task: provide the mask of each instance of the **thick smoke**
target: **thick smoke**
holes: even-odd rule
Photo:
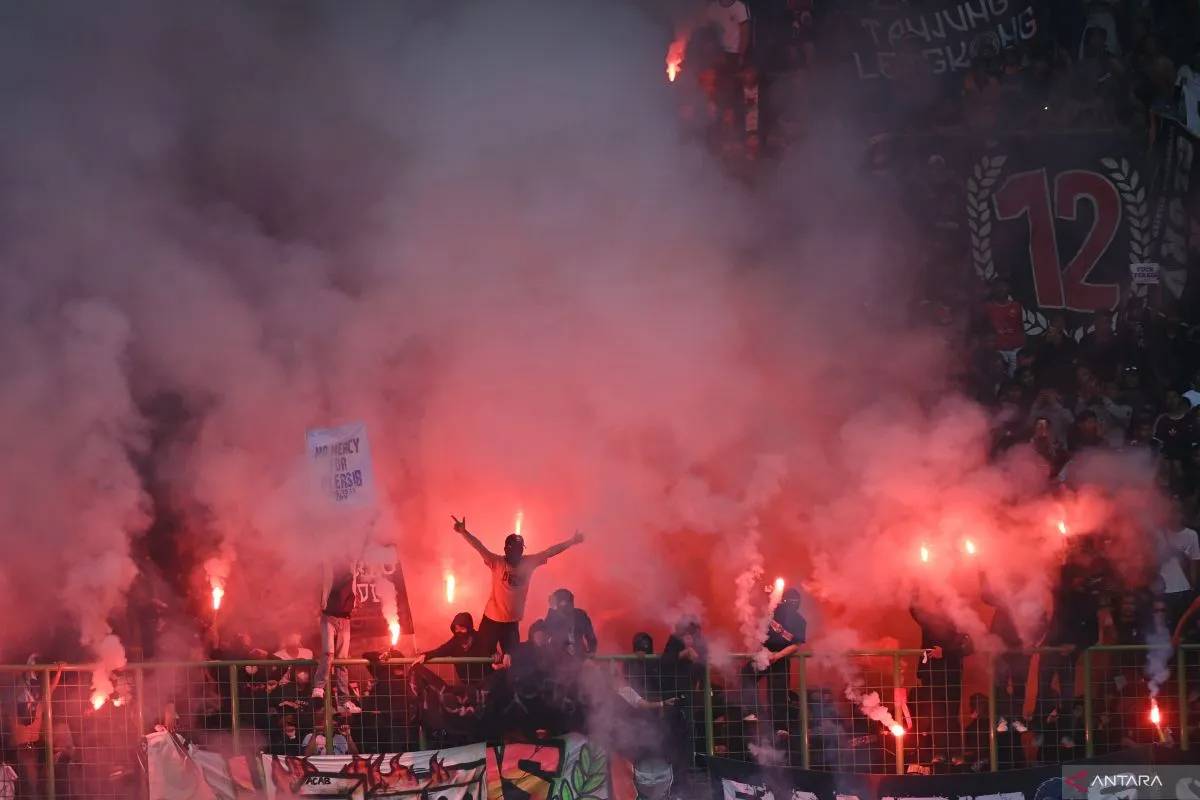
[[[449,513],[464,514],[495,551],[520,507],[531,551],[584,531],[590,539],[540,572],[533,592],[570,585],[611,647],[696,595],[713,630],[761,622],[761,608],[745,606],[767,579],[805,580],[829,623],[866,631],[894,629],[914,585],[926,585],[968,629],[978,629],[976,570],[1024,573],[1043,590],[1064,546],[1054,526],[1063,514],[1082,532],[1149,508],[1137,493],[1078,488],[1050,502],[1042,493],[1043,467],[1025,451],[992,465],[986,413],[951,393],[946,332],[915,324],[908,311],[912,239],[877,180],[858,172],[860,131],[833,109],[807,145],[754,189],[730,179],[678,122],[679,83],[666,83],[662,58],[672,34],[629,3],[517,3],[286,4],[40,4],[23,6],[0,32],[8,124],[0,131],[2,304],[9,379],[0,388],[9,445],[0,598],[8,608],[52,608],[97,657],[135,575],[130,546],[142,544],[152,515],[172,524],[151,534],[178,543],[159,568],[174,579],[174,604],[207,607],[204,561],[230,552],[226,620],[311,630],[318,592],[306,582],[322,562],[360,552],[362,530],[321,510],[303,455],[304,430],[359,419],[368,424],[386,527],[373,536],[399,546],[419,636],[430,639],[460,607],[478,613],[488,593],[484,569],[449,528]],[[45,634],[43,614],[18,618],[2,634],[12,646]],[[1107,465],[1104,486],[1122,486],[1127,467]],[[458,581],[454,605],[444,601],[447,564]],[[975,565],[959,549],[968,534],[981,550]],[[918,563],[925,542],[937,564]]]

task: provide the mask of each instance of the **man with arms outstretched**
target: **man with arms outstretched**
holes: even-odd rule
[[[515,532],[506,537],[503,556],[490,552],[467,528],[465,517],[461,520],[452,517],[455,531],[462,535],[480,555],[492,573],[492,589],[478,631],[481,649],[491,654],[499,644],[501,652],[507,657],[520,641],[519,625],[522,620],[532,574],[535,569],[546,563],[549,559],[582,542],[584,537],[579,531],[570,539],[528,556],[524,555],[524,539]]]

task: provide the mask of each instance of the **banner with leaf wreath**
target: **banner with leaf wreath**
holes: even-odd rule
[[[970,160],[965,185],[971,263],[978,276],[985,281],[1006,279],[1024,308],[1025,328],[1032,335],[1046,329],[1046,314],[1057,311],[1070,315],[1088,315],[1097,310],[1116,308],[1132,289],[1131,268],[1151,260],[1150,189],[1144,173],[1144,160],[1135,143],[1104,135],[1034,135],[1000,140]]]

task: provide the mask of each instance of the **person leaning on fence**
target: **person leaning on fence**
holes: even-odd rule
[[[788,694],[789,690],[789,659],[806,640],[807,622],[799,612],[801,596],[797,589],[789,588],[784,593],[768,624],[763,646],[766,652],[765,663],[753,658],[742,670],[742,703],[745,711],[744,722],[758,722],[758,687],[761,680],[766,679],[771,720],[777,736],[786,736],[789,732]]]
[[[46,706],[50,701],[62,678],[62,665],[58,666],[51,680],[48,695],[43,696],[36,672],[29,672],[24,682],[18,686],[11,702],[4,705],[3,712],[3,737],[8,748],[14,751],[19,783],[18,797],[41,797],[43,775],[46,769],[43,729]],[[36,657],[30,657],[30,663],[36,663]]]

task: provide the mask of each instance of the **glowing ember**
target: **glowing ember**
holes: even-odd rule
[[[388,624],[390,636],[390,641],[392,646],[397,646],[401,632],[401,628],[398,622],[392,622]]]
[[[1064,536],[1068,535],[1069,531],[1065,520],[1061,519],[1057,523],[1057,528],[1060,534]]]
[[[98,711],[106,702],[106,697],[100,693],[94,693],[91,698],[91,704],[94,710]]]
[[[112,702],[114,708],[118,708],[122,706],[124,702],[122,698],[118,696],[118,697],[114,698]]]
[[[893,723],[890,727],[890,731],[894,736],[899,738],[904,736],[906,732],[903,726],[898,723]]]
[[[972,540],[966,539],[964,542],[964,550],[967,555],[974,556],[977,551],[976,546]]]
[[[522,535],[523,519],[523,510],[518,510],[514,522],[514,533],[518,535]]]
[[[213,610],[216,611],[220,609],[225,590],[221,586],[213,585],[211,593]]]
[[[454,602],[456,587],[456,580],[454,575],[448,573],[445,577],[445,592],[446,602],[449,604]]]
[[[920,558],[923,563],[928,563],[930,559],[930,552],[926,545],[921,545],[920,550]]]
[[[678,38],[670,44],[666,58],[666,72],[670,82],[674,82],[677,76],[681,70],[686,48],[687,40],[683,38]]]
[[[1158,706],[1156,700],[1152,700],[1149,716],[1150,721],[1157,727],[1161,724],[1161,714]]]
[[[781,593],[784,589],[785,583],[784,579],[781,577],[777,577],[774,582],[774,588],[775,592]]]

